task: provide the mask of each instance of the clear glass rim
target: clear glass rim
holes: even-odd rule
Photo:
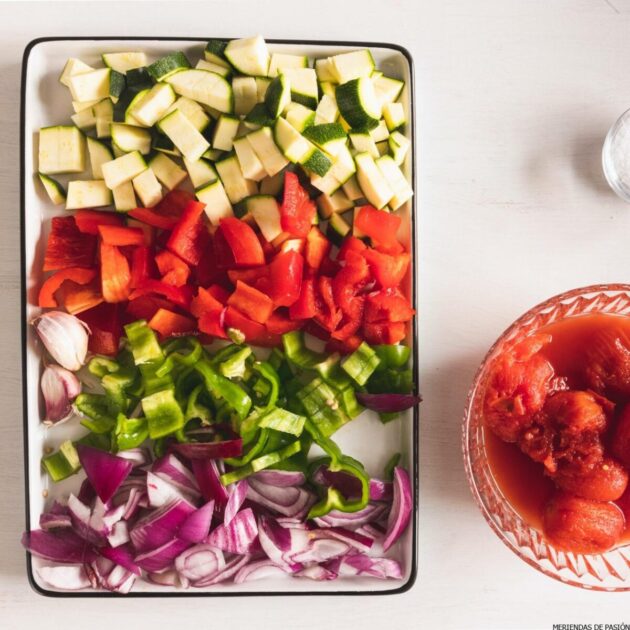
[[[562,583],[588,590],[611,592],[630,592],[630,582],[625,586],[603,586],[587,584],[560,575],[524,554],[520,548],[508,538],[507,534],[494,519],[490,508],[483,499],[473,468],[470,425],[475,400],[487,368],[490,362],[501,347],[518,333],[528,322],[557,304],[594,294],[624,294],[630,299],[630,284],[618,283],[591,285],[570,290],[556,295],[538,304],[523,314],[500,335],[485,355],[474,377],[467,399],[462,425],[461,445],[466,475],[469,487],[475,501],[487,523],[502,542],[522,560],[540,572]],[[533,529],[510,504],[510,509],[518,522],[528,529]],[[508,506],[509,503],[490,474],[494,488]],[[482,448],[482,457],[486,459],[485,443]],[[554,548],[547,543],[548,547]]]
[[[622,123],[626,117],[630,117],[630,108],[620,115],[607,132],[602,149],[602,169],[606,180],[610,187],[616,195],[626,202],[630,203],[630,191],[621,186],[617,174],[617,170],[612,159],[611,154],[612,141]]]

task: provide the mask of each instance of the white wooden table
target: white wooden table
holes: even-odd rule
[[[185,5],[162,3],[0,3],[0,405],[0,627],[6,629],[89,627],[95,630],[122,626],[141,629],[171,626],[181,629],[214,627],[301,628],[550,629],[558,623],[630,623],[629,595],[590,593],[559,584],[534,571],[510,553],[487,527],[468,491],[460,455],[460,423],[469,383],[487,347],[512,320],[541,299],[570,288],[591,283],[630,280],[630,208],[609,192],[600,169],[600,150],[607,128],[630,104],[630,0],[412,0],[227,1]],[[21,54],[29,39],[46,35],[119,35],[244,36],[258,32],[268,37],[390,41],[409,47],[416,63],[419,175],[421,366],[423,402],[421,439],[420,574],[415,587],[405,595],[392,597],[177,600],[78,601],[45,599],[33,593],[27,585],[19,539],[23,526],[22,451],[19,352],[19,90]]]

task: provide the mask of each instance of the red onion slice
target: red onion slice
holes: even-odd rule
[[[387,530],[383,546],[385,552],[398,540],[405,530],[411,518],[412,506],[413,502],[411,484],[408,473],[401,467],[394,468],[394,481],[393,502],[387,523]]]
[[[266,484],[279,487],[296,486],[301,486],[306,482],[305,475],[300,471],[290,471],[270,469],[258,471],[251,478]]]
[[[192,513],[185,519],[180,528],[178,533],[178,537],[183,540],[193,543],[200,543],[208,537],[214,511],[214,501],[212,500]]]
[[[236,555],[226,563],[224,569],[213,576],[199,580],[191,585],[198,588],[202,588],[223,582],[234,576],[239,570],[250,562],[252,556],[248,555]]]
[[[195,582],[206,578],[213,577],[225,568],[225,561],[224,556],[221,550],[215,548],[208,544],[198,544],[188,549],[178,556],[175,561],[175,568],[181,578]]]
[[[147,572],[160,572],[169,568],[177,557],[190,546],[190,543],[174,538],[159,547],[141,554],[135,557],[135,563]]]
[[[151,469],[153,473],[164,479],[172,484],[185,494],[188,494],[195,498],[200,496],[199,488],[195,477],[189,469],[172,453],[168,453],[154,462]]]
[[[237,439],[225,440],[218,442],[199,442],[177,443],[172,444],[171,448],[178,453],[192,460],[199,459],[213,459],[235,457],[241,457],[243,448],[241,437]]]
[[[79,564],[92,562],[97,556],[91,546],[71,529],[66,529],[53,533],[37,530],[23,533],[21,543],[32,554],[50,561],[68,564]]]
[[[131,472],[133,465],[130,461],[98,449],[79,444],[77,450],[80,462],[92,486],[103,503],[107,503],[114,495],[122,483]]]
[[[188,516],[195,511],[194,506],[184,500],[180,499],[155,510],[139,520],[130,531],[131,540],[137,551],[142,552],[157,548],[167,543],[175,536],[179,528]]]
[[[234,578],[234,584],[240,584],[247,581],[279,577],[284,577],[288,574],[283,569],[279,567],[270,560],[262,560],[248,564],[240,569]]]
[[[357,392],[356,397],[360,404],[371,410],[381,413],[391,413],[400,412],[416,406],[422,401],[421,397],[408,394],[373,394]]]
[[[305,568],[293,574],[297,577],[303,577],[318,581],[329,581],[337,578],[337,573],[320,565],[314,565]]]
[[[229,525],[221,524],[211,532],[207,540],[207,543],[224,551],[237,554],[247,554],[251,552],[258,536],[258,529],[255,517],[250,507],[236,514]]]
[[[129,544],[125,544],[114,548],[110,547],[105,547],[100,550],[101,555],[116,564],[121,566],[138,576],[141,576],[141,570],[137,563],[135,562],[133,552]]]
[[[46,566],[37,568],[36,572],[43,581],[54,588],[71,591],[81,590],[91,586],[91,582],[83,565],[61,565],[59,566]]]
[[[229,496],[228,501],[225,507],[224,518],[224,524],[228,525],[237,514],[246,498],[249,486],[247,479],[243,479],[229,486],[228,490]]]

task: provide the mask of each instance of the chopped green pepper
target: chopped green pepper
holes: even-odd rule
[[[130,345],[136,366],[163,360],[164,355],[154,331],[148,327],[146,320],[139,320],[129,324],[124,327],[127,339]]]
[[[362,386],[366,383],[380,362],[379,358],[371,347],[363,341],[356,350],[342,361],[341,366],[346,373],[356,381],[356,383]]]
[[[81,393],[75,400],[75,408],[85,417],[81,420],[81,424],[90,430],[95,433],[106,433],[112,430],[116,421],[107,396],[87,393]]]
[[[252,402],[250,397],[244,389],[224,376],[220,374],[211,366],[207,360],[201,360],[195,366],[195,368],[203,378],[207,389],[212,396],[217,399],[223,399],[237,414],[242,420],[246,417],[251,407]]]
[[[259,373],[264,381],[269,384],[269,391],[266,408],[272,408],[276,403],[278,399],[280,388],[280,378],[276,370],[269,362],[263,361],[253,363],[253,370]]]
[[[376,345],[372,347],[374,351],[380,360],[380,364],[376,367],[376,371],[381,371],[387,368],[402,368],[406,366],[410,357],[411,351],[409,346],[398,344],[384,344],[380,345]]]
[[[297,392],[297,396],[311,420],[316,424],[320,432],[326,437],[331,435],[350,420],[342,408],[337,398],[336,392],[326,383],[320,377],[316,377],[313,381]]]
[[[300,416],[282,408],[275,407],[267,410],[260,419],[258,425],[262,428],[272,429],[276,431],[293,435],[299,437],[302,433],[306,419],[304,416]]]
[[[304,340],[304,335],[302,331],[291,331],[283,335],[282,339],[286,356],[288,360],[297,366],[303,368],[313,368],[316,364],[320,363],[324,360],[324,356],[306,347]]]
[[[243,378],[246,370],[246,360],[252,353],[251,346],[240,347],[237,352],[233,353],[228,359],[219,364],[219,370],[224,377],[229,378]]]
[[[118,414],[116,425],[114,432],[116,442],[117,450],[122,451],[139,447],[149,436],[148,422],[146,418],[128,418],[123,414]]]
[[[173,433],[184,426],[184,415],[175,397],[172,389],[168,389],[156,392],[142,399],[142,405],[148,424],[149,437],[152,439],[163,437]]]
[[[185,421],[187,422],[192,419],[199,419],[203,425],[208,425],[212,423],[213,418],[211,410],[206,406],[199,402],[199,397],[205,390],[204,384],[198,384],[192,391],[189,396],[186,404]]]
[[[81,467],[76,449],[72,441],[66,441],[60,445],[59,450],[47,456],[42,458],[42,464],[47,471],[53,481],[57,482],[67,478],[76,473]]]

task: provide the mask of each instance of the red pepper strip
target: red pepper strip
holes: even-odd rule
[[[222,236],[230,251],[234,262],[237,267],[248,266],[255,266],[265,264],[265,259],[261,245],[253,229],[246,223],[234,217],[229,217],[221,220],[219,228],[215,237],[215,244]]]
[[[190,265],[196,265],[200,262],[204,248],[207,244],[209,240],[209,235],[205,225],[202,220],[201,216],[205,208],[205,204],[195,201],[189,201],[186,206],[179,221],[172,231],[170,237],[167,242],[167,248],[177,255]]]
[[[278,253],[269,266],[270,288],[270,297],[276,306],[290,306],[297,301],[300,296],[304,263],[303,257],[297,251],[288,251]]]
[[[330,333],[319,325],[313,318],[304,322],[303,331],[321,340],[326,341],[330,341]]]
[[[357,296],[353,298],[352,305],[352,312],[345,315],[341,326],[331,333],[331,337],[337,339],[344,340],[354,335],[360,329],[363,318],[365,298],[364,296]]]
[[[74,217],[53,217],[51,224],[51,231],[48,237],[44,260],[43,271],[52,271],[74,267],[81,267],[88,268],[93,267],[96,251],[96,238],[92,235],[82,233],[78,230]]]
[[[406,273],[410,262],[410,257],[408,253],[403,253],[393,256],[371,249],[367,249],[362,253],[369,265],[373,276],[379,286],[383,288],[396,287],[399,285]]]
[[[360,287],[368,280],[370,275],[369,268],[365,259],[361,254],[349,250],[346,254],[345,264],[335,276],[332,282],[334,299],[337,306],[341,309],[343,313],[353,318],[357,317],[357,304],[355,301],[355,297]]]
[[[282,313],[278,310],[271,315],[265,323],[265,325],[269,333],[274,334],[281,335],[288,332],[299,329],[303,326],[304,322],[300,320],[291,320],[286,314]]]
[[[144,232],[140,229],[120,226],[106,225],[99,225],[98,230],[103,242],[109,245],[120,246],[131,246],[142,245],[146,242]]]
[[[235,285],[240,280],[255,287],[257,281],[262,278],[267,278],[269,275],[269,266],[263,264],[263,266],[244,269],[230,269],[227,273],[229,280]]]
[[[266,259],[270,258],[274,255],[276,250],[273,244],[267,241],[261,233],[257,233],[257,236]]]
[[[264,326],[250,319],[231,306],[228,306],[225,312],[225,326],[226,330],[230,328],[236,329],[244,334],[248,343],[267,347],[279,345],[281,341],[280,335],[274,335],[268,332]]]
[[[74,216],[77,227],[80,232],[98,236],[98,226],[103,225],[123,226],[123,217],[116,213],[97,210],[83,209],[79,209]]]
[[[156,229],[154,227],[132,218],[127,218],[127,226],[133,228],[142,230],[144,234],[144,245],[149,246],[153,246],[156,239]]]
[[[128,261],[124,255],[116,246],[107,244],[102,242],[100,247],[101,269],[101,284],[103,296],[106,302],[114,303],[124,301],[129,297],[131,280],[131,275]]]
[[[364,323],[363,328],[363,334],[366,341],[371,344],[394,344],[403,340],[406,335],[406,326],[404,322],[400,322],[388,323],[390,322],[380,323],[376,322],[374,323]]]
[[[392,241],[392,242],[385,244],[377,242],[373,243],[374,247],[380,252],[391,255],[395,256],[404,253],[405,249],[401,243],[397,241]]]
[[[159,308],[148,323],[149,327],[159,332],[161,336],[165,338],[173,336],[191,334],[197,330],[197,323],[193,319],[163,308]]]
[[[316,295],[315,280],[314,276],[307,272],[302,279],[301,290],[298,300],[289,307],[289,315],[292,320],[302,320],[314,318],[317,312]]]
[[[199,317],[198,324],[199,330],[213,337],[224,339],[228,338],[224,328],[225,308],[221,308],[220,310],[213,310],[205,312]]]
[[[316,304],[316,314],[314,319],[325,329],[329,331],[335,330],[340,322],[342,317],[342,312],[336,306],[333,294],[332,283],[332,279],[326,276],[320,276],[317,281]]]
[[[53,308],[58,306],[58,302],[55,298],[55,293],[67,279],[81,285],[89,283],[95,278],[97,270],[74,267],[70,267],[58,271],[48,278],[43,284],[40,290],[38,300],[38,305],[43,308]]]
[[[178,216],[164,215],[160,214],[154,210],[147,208],[139,207],[127,212],[128,215],[148,225],[165,230],[170,230],[178,223]]]
[[[137,288],[146,280],[151,276],[151,250],[145,246],[140,246],[135,248],[134,249],[132,254],[131,273],[131,288]]]
[[[172,309],[172,304],[167,300],[158,297],[147,295],[145,295],[129,301],[126,307],[126,313],[129,317],[131,322],[139,319],[150,320],[160,308],[168,309]]]
[[[157,265],[159,272],[162,276],[162,281],[168,284],[179,287],[186,284],[190,275],[190,269],[187,264],[174,254],[167,250],[163,250],[155,256],[155,261]]]
[[[398,289],[384,289],[377,292],[368,294],[366,299],[365,318],[365,322],[369,323],[376,322],[405,322],[411,319],[416,311],[410,305],[408,301]]]
[[[207,286],[211,284],[224,281],[225,273],[224,269],[220,269],[216,259],[214,240],[209,236],[205,238],[205,242],[199,263],[192,269],[196,283],[201,286]]]
[[[230,292],[222,286],[217,284],[213,284],[207,288],[207,292],[211,294],[217,301],[225,306],[230,295]]]
[[[189,202],[194,200],[194,197],[189,193],[180,189],[176,189],[166,194],[162,200],[153,209],[159,214],[178,217],[181,216]]]
[[[306,237],[311,226],[315,215],[315,206],[304,189],[300,184],[296,174],[290,171],[285,174],[283,200],[280,208],[281,220],[281,226],[283,230],[295,236],[302,237]]]
[[[236,290],[228,299],[227,304],[235,308],[256,322],[264,324],[270,316],[274,309],[274,305],[271,299],[266,295],[254,288],[239,280],[236,282]]]
[[[345,260],[348,252],[352,251],[360,253],[364,252],[367,248],[366,244],[360,239],[354,236],[349,236],[344,239],[337,255],[337,260],[341,261]]]
[[[331,244],[328,240],[316,226],[312,226],[309,232],[306,241],[305,256],[306,264],[312,269],[318,269],[321,265],[323,261],[328,255],[331,248]]]
[[[76,315],[82,312],[95,307],[104,301],[102,294],[99,280],[94,280],[88,284],[81,286],[73,283],[65,284],[61,290],[62,296],[61,301],[65,309],[70,313]]]
[[[190,312],[196,317],[201,317],[206,312],[216,310],[220,311],[224,308],[224,304],[215,297],[209,290],[199,287],[198,290],[197,295],[192,298],[190,306]]]
[[[87,324],[90,329],[90,334],[88,340],[88,349],[95,354],[112,355],[117,355],[119,348],[119,343],[122,332],[122,328],[120,320],[120,304],[103,303],[93,308],[82,312],[77,316]]]
[[[328,353],[339,353],[343,355],[352,353],[357,349],[363,340],[359,335],[353,335],[343,340],[332,338],[327,343],[325,348]]]
[[[401,218],[387,211],[377,209],[369,205],[365,205],[357,209],[354,220],[354,228],[360,232],[371,238],[374,243],[381,243],[386,246],[389,244],[397,242],[397,233],[401,223]]]
[[[192,287],[186,285],[182,287],[174,287],[158,280],[148,279],[141,283],[130,295],[128,299],[132,300],[144,295],[151,294],[161,295],[171,302],[188,310],[192,296]]]

